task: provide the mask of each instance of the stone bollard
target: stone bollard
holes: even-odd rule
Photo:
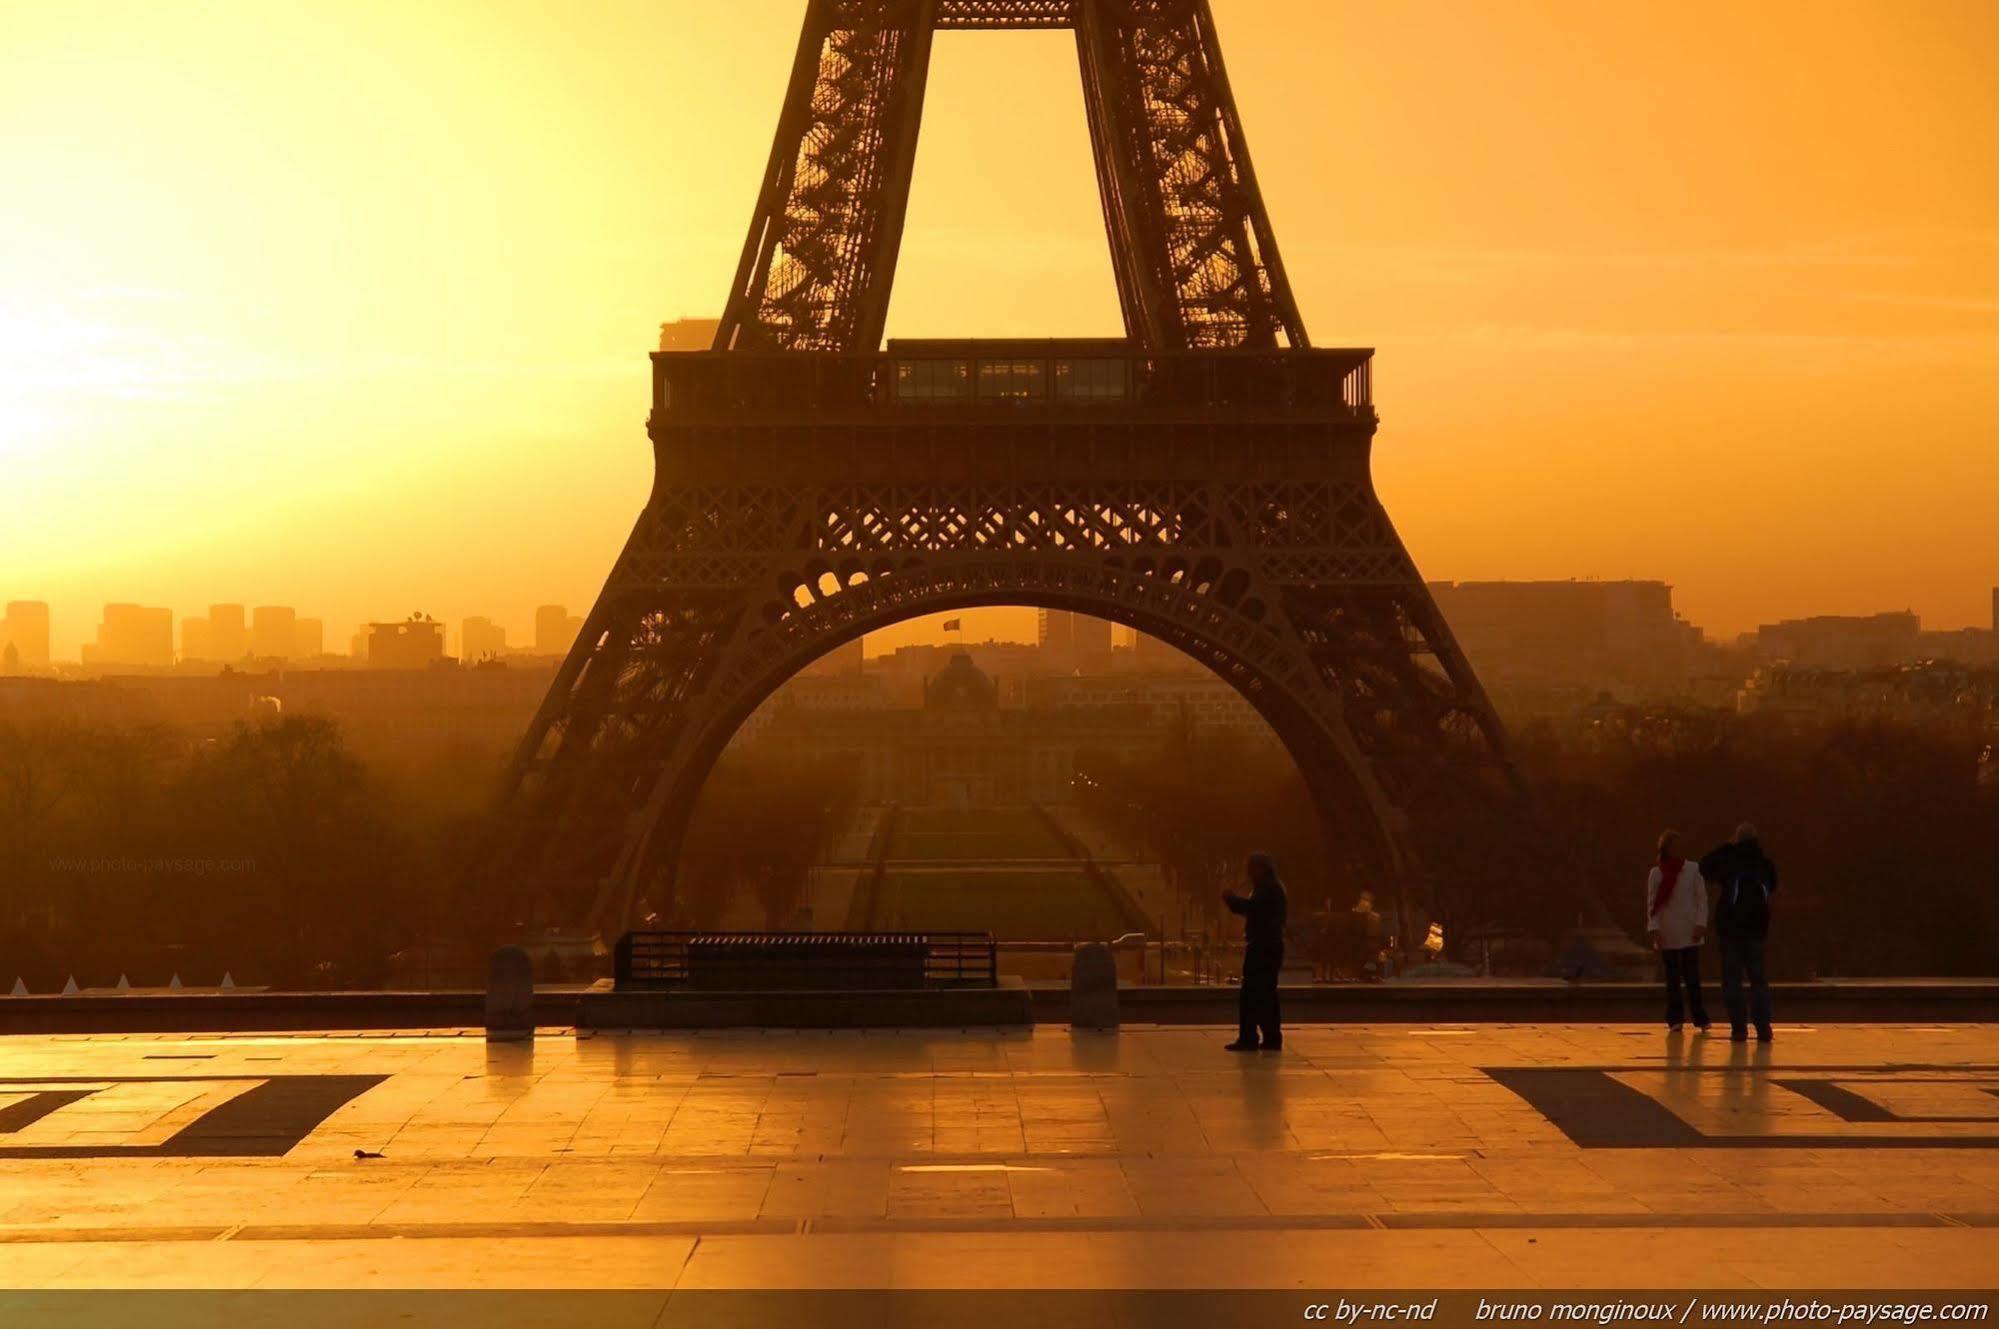
[[[519,946],[508,945],[496,949],[491,958],[485,1004],[487,1037],[489,1041],[513,1041],[533,1038],[534,1032],[533,1008],[534,992],[532,966],[528,953]]]
[[[1072,1028],[1116,1030],[1120,1022],[1117,966],[1110,947],[1104,942],[1077,944],[1073,956],[1070,1000]]]

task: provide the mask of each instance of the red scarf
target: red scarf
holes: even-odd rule
[[[1658,862],[1661,878],[1651,912],[1656,917],[1666,906],[1673,895],[1686,860],[1661,854]]]

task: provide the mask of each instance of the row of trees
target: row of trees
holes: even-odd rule
[[[390,951],[420,927],[422,897],[437,878],[436,839],[401,823],[329,720],[286,716],[203,741],[169,727],[104,728],[51,724],[0,724],[0,967],[44,989],[73,973],[84,983],[108,983],[124,972],[137,984],[164,982],[171,972],[211,984],[227,969],[240,981],[374,981]]]
[[[135,986],[162,985],[176,972],[189,984],[214,983],[227,971],[242,984],[364,987],[423,980],[429,961],[394,962],[444,943],[436,976],[459,982],[479,977],[486,947],[520,935],[522,920],[506,917],[506,894],[474,871],[482,835],[481,797],[493,788],[502,754],[473,749],[365,760],[351,749],[334,720],[291,714],[238,725],[219,737],[163,726],[118,727],[0,721],[0,992],[18,975],[35,991],[49,991],[72,975],[84,986],[109,985],[124,973]],[[717,769],[692,826],[677,899],[660,912],[678,921],[713,924],[733,893],[753,893],[768,924],[781,925],[796,912],[811,865],[852,809],[847,784],[834,771],[764,758],[730,758]]]
[[[1222,889],[1244,890],[1244,859],[1253,851],[1272,855],[1291,892],[1293,913],[1309,908],[1354,881],[1357,870],[1330,855],[1313,803],[1293,761],[1276,740],[1196,731],[1177,726],[1156,757],[1133,760],[1098,754],[1080,756],[1075,788],[1080,809],[1105,830],[1157,858],[1163,877],[1180,897],[1188,917],[1207,919],[1210,932],[1221,929],[1225,915],[1218,898]]]
[[[852,773],[831,760],[797,761],[780,752],[759,750],[756,756],[726,755],[707,780],[690,825],[676,878],[675,898],[667,908],[667,919],[683,927],[715,927],[725,920],[732,900],[753,897],[765,928],[785,928],[801,916],[811,869],[853,814],[855,803]],[[838,928],[844,920],[814,919],[815,928]]]
[[[466,938],[473,960],[519,922],[495,915],[491,886],[465,871],[480,840],[479,812],[463,787],[489,788],[499,754],[462,754],[434,768],[363,761],[326,718],[285,715],[208,738],[165,727],[118,728],[0,722],[0,986],[19,974],[43,991],[74,973],[80,982],[214,981],[227,969],[242,983],[372,985],[389,979],[392,955],[429,938]],[[1599,717],[1585,727],[1528,726],[1515,739],[1535,797],[1516,820],[1454,823],[1448,803],[1418,830],[1430,878],[1413,904],[1457,940],[1494,924],[1553,941],[1585,916],[1642,936],[1642,880],[1658,831],[1671,825],[1701,849],[1753,819],[1784,874],[1773,960],[1781,972],[1830,975],[1999,973],[1999,792],[1977,782],[1977,738],[1880,724],[1835,722],[1800,730],[1720,711],[1650,709]],[[1180,731],[1147,760],[1084,759],[1075,787],[1087,813],[1131,843],[1148,847],[1192,911],[1220,924],[1217,893],[1239,883],[1245,854],[1262,849],[1277,857],[1301,918],[1323,901],[1343,909],[1366,886],[1387,906],[1395,897],[1340,845],[1324,844],[1313,804],[1293,763],[1276,743]],[[842,770],[765,753],[727,758],[711,777],[690,829],[673,899],[651,903],[658,922],[714,927],[748,896],[765,927],[796,921],[813,865],[852,814],[852,786]]]
[[[1441,921],[1448,939],[1507,929],[1553,945],[1579,923],[1611,922],[1635,939],[1644,936],[1643,883],[1660,830],[1679,829],[1697,853],[1727,838],[1739,821],[1753,821],[1783,874],[1772,964],[1789,975],[1988,975],[1999,971],[1999,790],[1978,784],[1979,738],[1876,722],[1829,721],[1801,728],[1719,710],[1653,707],[1628,709],[1578,726],[1530,725],[1514,736],[1532,796],[1515,814],[1496,817],[1470,800],[1429,808],[1415,835],[1428,872],[1408,922]],[[1275,854],[1292,893],[1294,918],[1326,902],[1343,909],[1366,887],[1388,908],[1394,891],[1319,836],[1318,820],[1297,769],[1274,743],[1182,733],[1149,760],[1087,760],[1078,787],[1087,812],[1156,856],[1191,910],[1213,912],[1217,890],[1240,881],[1244,855],[1259,848]]]
[[[1772,943],[1774,964],[1794,975],[1989,975],[1999,971],[1999,790],[1978,785],[1978,737],[1872,721],[1831,720],[1801,727],[1728,712],[1681,708],[1633,708],[1578,730],[1536,725],[1519,734],[1519,748],[1546,820],[1577,876],[1596,884],[1612,917],[1636,934],[1643,928],[1642,872],[1660,830],[1680,829],[1697,853],[1725,839],[1740,820],[1753,821],[1780,869],[1782,889]]]

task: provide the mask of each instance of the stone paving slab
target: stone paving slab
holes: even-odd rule
[[[1220,1029],[704,1032],[556,1035],[504,1046],[458,1032],[0,1037],[0,1287],[1113,1287],[1508,1286],[1978,1286],[1999,1266],[1999,1025],[1781,1027],[1769,1048],[1624,1025],[1301,1026],[1280,1054],[1228,1055]]]

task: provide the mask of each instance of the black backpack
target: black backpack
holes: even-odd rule
[[[1717,908],[1717,927],[1725,931],[1759,937],[1767,934],[1770,919],[1773,876],[1766,861],[1760,857],[1738,856],[1723,884]]]

